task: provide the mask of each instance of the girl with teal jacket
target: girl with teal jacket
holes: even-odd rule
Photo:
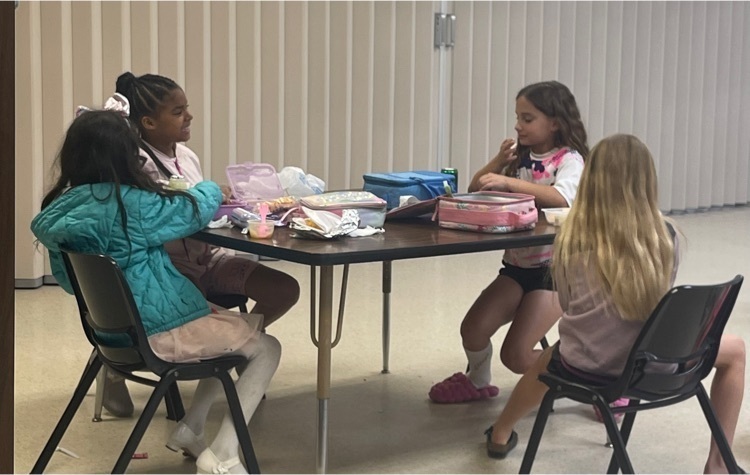
[[[42,210],[32,221],[31,230],[48,250],[53,273],[61,287],[71,294],[72,289],[61,258],[60,249],[110,255],[121,267],[130,286],[152,348],[157,355],[168,361],[187,362],[237,353],[248,358],[248,366],[235,384],[244,413],[249,422],[276,369],[280,358],[280,345],[275,338],[258,331],[259,323],[247,317],[214,313],[197,287],[173,267],[163,243],[188,236],[205,227],[218,209],[223,197],[219,185],[210,181],[203,181],[186,191],[165,190],[143,171],[143,158],[139,156],[138,136],[119,112],[105,110],[85,112],[75,119],[69,128],[57,159],[61,175],[42,202]],[[220,382],[213,377],[199,382],[191,407],[168,441],[167,446],[174,450],[182,449],[196,457],[198,473],[247,473],[238,457],[239,445],[231,418],[227,413],[219,431],[210,448],[204,440],[203,429],[211,404],[222,392]]]

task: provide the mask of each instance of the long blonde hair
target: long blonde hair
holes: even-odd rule
[[[574,204],[555,241],[552,272],[562,302],[569,302],[570,290],[565,283],[570,280],[566,274],[570,263],[585,256],[586,262],[597,272],[592,278],[599,279],[604,289],[611,297],[622,318],[629,321],[643,321],[648,317],[670,286],[674,263],[674,244],[658,206],[657,177],[652,157],[647,147],[637,138],[631,135],[617,134],[603,139],[594,147],[584,169]]]

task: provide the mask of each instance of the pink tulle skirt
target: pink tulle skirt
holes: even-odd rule
[[[149,344],[156,355],[165,361],[189,363],[234,354],[246,356],[251,343],[256,340],[263,324],[263,316],[259,314],[248,314],[221,309],[215,309],[215,313],[204,316],[168,331],[158,333],[149,337]]]

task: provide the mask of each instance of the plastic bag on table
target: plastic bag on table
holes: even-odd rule
[[[301,168],[288,166],[283,168],[278,174],[279,181],[288,195],[299,198],[325,192],[325,182],[319,178],[311,174],[306,174]]]

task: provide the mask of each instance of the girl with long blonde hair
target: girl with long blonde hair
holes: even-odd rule
[[[515,387],[507,404],[493,425],[485,432],[488,457],[503,458],[517,445],[518,436],[513,429],[516,423],[540,404],[548,388],[537,379],[545,371],[554,353],[571,370],[594,377],[617,377],[623,370],[629,353],[642,327],[662,297],[673,285],[678,263],[679,238],[673,224],[658,210],[657,177],[652,157],[646,146],[633,135],[615,135],[604,139],[594,147],[582,175],[576,200],[555,242],[551,271],[563,312],[559,325],[560,341],[544,351]],[[738,336],[724,334],[715,364],[716,371],[711,388],[711,398],[719,421],[731,446],[744,393],[745,344]],[[708,473],[727,473],[717,446],[712,442],[704,471]]]

